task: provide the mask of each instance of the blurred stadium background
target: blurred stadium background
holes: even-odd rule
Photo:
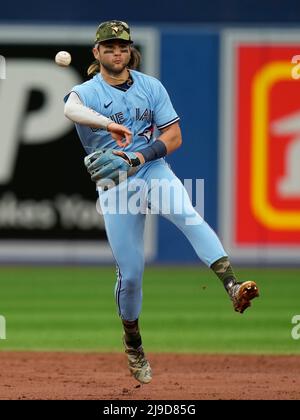
[[[112,11],[110,3],[92,0],[87,4],[76,1],[41,3],[31,0],[25,4],[18,1],[1,5],[0,22],[0,136],[0,313],[7,318],[7,339],[0,341],[0,349],[120,351],[120,327],[113,302],[114,273],[112,255],[107,244],[102,220],[96,211],[96,192],[83,167],[83,151],[72,125],[63,115],[63,98],[72,86],[87,79],[86,70],[92,60],[91,49],[96,27],[102,21],[113,19],[126,20],[132,26],[133,38],[143,54],[142,71],[160,78],[169,92],[175,108],[180,116],[184,142],[182,148],[167,159],[180,179],[205,179],[205,219],[220,235],[241,279],[256,279],[261,288],[261,297],[243,317],[234,314],[221,286],[211,273],[200,264],[193,250],[181,233],[165,220],[152,217],[147,226],[145,249],[148,267],[144,279],[144,303],[141,322],[148,351],[258,353],[300,353],[300,341],[292,338],[292,318],[300,312],[300,106],[300,73],[295,56],[300,55],[300,3],[296,1],[202,1],[144,2],[115,0]],[[59,50],[68,50],[73,56],[71,67],[61,69],[54,64],[54,57]]]

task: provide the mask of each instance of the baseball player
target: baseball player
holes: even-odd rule
[[[235,276],[227,255],[216,234],[194,209],[184,187],[165,161],[165,157],[180,147],[182,142],[179,118],[173,107],[167,92],[159,80],[134,70],[139,64],[140,55],[133,46],[129,27],[127,23],[120,21],[110,21],[100,24],[97,30],[93,51],[95,60],[88,70],[88,74],[94,76],[90,80],[74,87],[65,98],[65,116],[74,122],[80,139],[87,154],[85,164],[92,179],[97,185],[101,207],[109,210],[103,212],[107,236],[116,262],[117,270],[117,281],[115,291],[116,302],[124,330],[123,339],[130,372],[138,381],[145,384],[150,382],[152,378],[151,368],[143,350],[138,321],[142,302],[142,279],[144,268],[143,237],[146,213],[148,209],[157,211],[177,226],[188,239],[199,257],[219,277],[231,299],[235,310],[241,313],[249,306],[252,299],[258,296],[258,288],[254,281],[238,282]],[[120,210],[119,203],[125,199],[129,203],[134,194],[138,194],[141,205],[138,212]],[[172,186],[172,199],[161,194],[156,194],[161,187],[161,180]],[[116,205],[107,206],[108,201]],[[168,211],[164,208],[168,201]]]

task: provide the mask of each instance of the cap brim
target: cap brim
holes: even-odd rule
[[[104,40],[100,41],[99,40],[95,40],[95,43],[103,43],[108,41],[115,40],[126,42],[130,44],[134,43],[133,42],[132,40],[126,40],[122,38],[112,37],[113,38],[108,38]]]

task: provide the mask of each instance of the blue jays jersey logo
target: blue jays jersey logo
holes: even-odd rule
[[[153,124],[151,124],[147,126],[142,133],[139,133],[138,136],[144,137],[147,142],[149,143],[151,140],[153,136],[154,131],[154,127]]]

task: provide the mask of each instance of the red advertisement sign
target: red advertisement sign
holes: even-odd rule
[[[236,47],[236,77],[234,84],[236,103],[235,109],[234,146],[235,153],[234,166],[235,179],[234,206],[235,222],[234,241],[237,246],[266,245],[272,246],[285,245],[293,246],[300,245],[300,81],[297,77],[297,69],[291,59],[300,52],[300,46],[272,43],[243,43]]]

